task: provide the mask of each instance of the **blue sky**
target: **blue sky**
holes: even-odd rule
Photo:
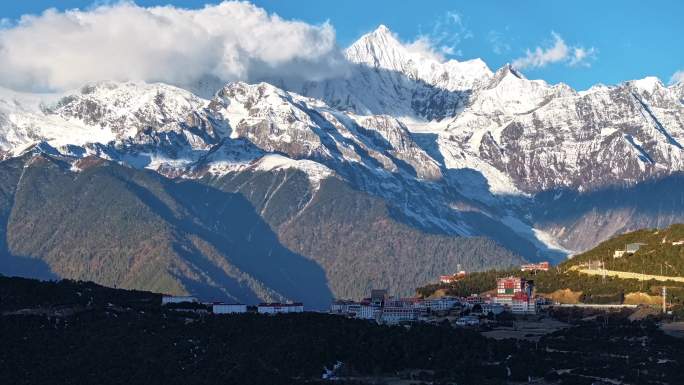
[[[667,83],[676,71],[684,70],[684,1],[670,0],[646,2],[633,0],[607,1],[427,1],[416,2],[379,0],[375,1],[346,0],[342,1],[293,1],[259,0],[255,4],[286,19],[295,19],[315,24],[329,21],[335,29],[339,45],[346,46],[364,33],[374,29],[378,24],[385,24],[405,41],[411,41],[420,36],[427,37],[449,57],[461,60],[480,57],[493,69],[518,60],[528,78],[540,78],[553,83],[565,82],[578,89],[584,89],[596,83],[614,84],[622,81],[654,75]],[[28,0],[19,2],[0,1],[0,18],[15,19],[24,14],[35,14],[51,7],[59,9],[84,8],[94,4],[88,0]],[[203,6],[207,1],[183,0],[139,0],[135,3],[142,6],[171,4],[179,7],[194,8]]]

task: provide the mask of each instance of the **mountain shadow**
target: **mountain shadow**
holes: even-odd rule
[[[0,169],[0,274],[8,276],[15,276],[45,280],[52,280],[58,278],[46,263],[40,259],[14,255],[9,251],[7,243],[7,228],[10,212],[14,202],[14,194],[23,172],[23,159],[19,158],[15,158],[2,162]]]
[[[15,179],[16,190],[5,201],[6,244],[12,255],[25,255],[48,266],[58,277],[95,281],[109,286],[135,288],[168,293],[193,293],[212,300],[226,300],[253,303],[262,299],[271,300],[289,299],[303,301],[307,307],[320,309],[328,305],[332,296],[323,270],[314,263],[282,246],[268,224],[263,221],[248,200],[237,194],[226,193],[194,181],[174,181],[147,170],[136,170],[101,160],[82,163],[83,167],[79,172],[72,172],[59,160],[43,153],[30,158]],[[6,271],[22,271],[31,276],[40,277],[44,272],[35,267],[31,270],[16,259],[6,259]],[[10,168],[3,161],[0,171]]]
[[[319,309],[327,307],[332,297],[324,270],[313,261],[293,252],[281,244],[276,234],[248,200],[240,194],[222,191],[211,186],[193,181],[178,181],[167,184],[167,190],[189,215],[179,220],[164,214],[166,219],[184,232],[200,237],[228,258],[231,264],[263,283],[269,288],[291,299],[303,301],[309,306]]]
[[[33,278],[41,280],[58,280],[60,277],[53,273],[48,264],[41,260],[36,258],[22,257],[12,255],[7,252],[2,252],[0,255],[0,274],[11,277],[16,276],[16,277]]]

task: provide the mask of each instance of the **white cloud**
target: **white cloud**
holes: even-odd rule
[[[595,58],[597,51],[594,47],[587,49],[580,46],[568,46],[559,34],[552,32],[553,44],[552,46],[545,48],[538,46],[533,50],[527,50],[525,56],[514,60],[512,64],[516,69],[533,68],[539,68],[556,63],[565,63],[570,66],[590,66],[589,60]]]
[[[670,84],[684,83],[684,70],[679,70],[674,73],[670,79]]]
[[[421,50],[422,52],[434,57],[440,61],[444,61],[446,56],[463,56],[462,50],[456,48],[465,40],[473,38],[473,33],[466,26],[461,15],[455,11],[447,11],[444,15],[437,19],[431,26],[428,32],[421,32],[415,41],[409,45]]]
[[[436,61],[441,62],[444,60],[443,54],[440,50],[436,48],[434,42],[432,42],[428,36],[422,35],[417,38],[417,39],[410,43],[405,43],[404,45],[408,51],[416,54],[422,57],[429,57]]]
[[[38,16],[23,16],[18,22],[0,22],[0,86],[23,90],[60,90],[79,87],[86,82],[100,80],[130,80],[161,81],[179,85],[189,84],[204,76],[212,76],[226,81],[235,80],[254,81],[274,75],[285,78],[312,79],[336,75],[345,70],[345,62],[336,44],[335,32],[331,24],[313,25],[297,21],[288,21],[246,2],[224,2],[194,10],[171,7],[140,7],[131,2],[121,2],[113,5],[102,5],[84,11],[74,10],[63,12],[49,10]]]
[[[595,57],[596,53],[596,49],[593,47],[586,49],[582,47],[573,47],[571,56],[568,65],[573,66],[580,65],[589,67],[590,65],[588,59]]]
[[[511,46],[507,41],[503,33],[494,30],[490,30],[488,34],[488,40],[492,46],[493,52],[498,55],[504,54],[510,52]]]

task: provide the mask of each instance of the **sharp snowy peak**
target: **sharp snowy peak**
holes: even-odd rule
[[[462,91],[474,88],[475,84],[485,81],[492,73],[483,61],[478,59],[462,62],[451,60],[444,62],[436,55],[423,51],[412,49],[410,45],[402,44],[386,26],[382,25],[372,32],[363,36],[345,51],[345,55],[350,62],[380,71],[384,70],[400,74],[409,80],[423,82],[428,85],[451,91]]]
[[[486,86],[474,93],[469,102],[468,111],[477,111],[479,115],[496,116],[520,114],[529,112],[550,101],[554,98],[574,95],[574,91],[564,84],[552,86],[541,80],[529,80],[510,66],[506,65],[497,71]]]
[[[344,52],[351,65],[351,70],[348,76],[317,83],[307,83],[299,90],[302,94],[324,100],[331,106],[362,115],[387,114],[397,117],[417,117],[432,120],[455,115],[458,110],[467,100],[470,90],[486,82],[493,75],[488,67],[479,59],[463,62],[452,60],[443,62],[431,54],[414,50],[409,46],[398,41],[395,35],[384,26],[380,26],[377,30],[362,37]]]

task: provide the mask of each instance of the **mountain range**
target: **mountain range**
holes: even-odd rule
[[[344,50],[349,65],[345,75],[314,82],[289,83],[284,79],[265,79],[258,83],[231,82],[212,86],[181,87],[157,83],[103,81],[61,94],[26,94],[0,89],[0,273],[82,279],[108,285],[243,302],[301,300],[313,307],[324,307],[331,297],[362,297],[373,287],[386,287],[396,294],[409,294],[416,287],[457,269],[475,270],[511,266],[525,261],[562,260],[620,232],[647,227],[661,227],[684,220],[684,83],[668,86],[651,77],[612,86],[598,85],[583,91],[526,78],[510,64],[492,72],[482,60],[444,61],[401,43],[382,25]]]

